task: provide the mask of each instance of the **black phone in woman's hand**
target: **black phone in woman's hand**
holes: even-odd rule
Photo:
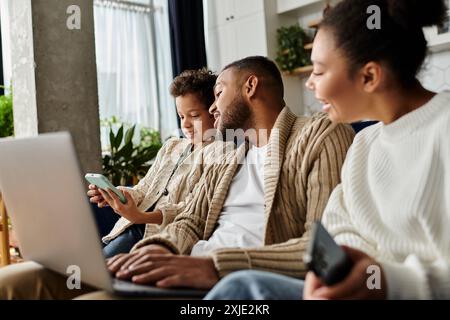
[[[312,228],[311,238],[306,252],[303,259],[308,268],[316,274],[326,286],[331,286],[340,282],[348,275],[352,268],[353,264],[352,260],[348,256],[346,252],[338,245],[319,221],[316,221]]]

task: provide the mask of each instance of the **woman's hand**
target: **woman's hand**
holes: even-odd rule
[[[129,221],[134,224],[144,224],[149,223],[148,220],[149,213],[145,213],[139,210],[134,200],[131,195],[126,188],[122,187],[117,187],[124,195],[126,199],[126,204],[122,203],[117,195],[113,191],[109,190],[98,189],[100,193],[103,198],[116,213],[125,218]]]
[[[359,300],[366,299],[386,299],[387,293],[386,282],[383,271],[379,263],[364,253],[358,250],[343,246],[344,249],[354,264],[352,269],[347,277],[339,283],[329,287],[322,283],[320,279],[312,272],[308,273],[305,280],[303,299],[308,300],[353,299]],[[369,278],[376,275],[369,272],[369,267],[378,267],[379,273],[379,277],[380,288],[369,288],[368,282]]]

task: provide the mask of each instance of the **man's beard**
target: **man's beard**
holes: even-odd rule
[[[227,130],[234,130],[241,129],[245,131],[251,126],[253,119],[253,114],[247,102],[243,98],[240,93],[229,105],[221,116],[221,120],[218,129],[225,138]]]

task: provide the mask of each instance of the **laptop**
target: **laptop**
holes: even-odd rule
[[[112,293],[125,296],[202,297],[207,291],[192,289],[166,289],[135,284],[112,277],[107,269],[99,233],[87,195],[75,149],[70,134],[66,132],[40,135],[32,138],[11,139],[13,138],[0,139],[0,188],[19,242],[22,255],[27,260],[34,261],[64,276],[69,276],[75,265],[81,272],[81,282]]]

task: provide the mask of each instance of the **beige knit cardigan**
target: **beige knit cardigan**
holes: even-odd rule
[[[302,257],[306,249],[311,226],[314,221],[320,219],[332,190],[340,181],[340,171],[348,149],[352,142],[355,133],[349,126],[332,124],[326,114],[321,113],[311,117],[296,117],[286,106],[279,115],[270,136],[266,160],[264,168],[265,206],[265,227],[264,246],[256,248],[226,248],[215,251],[211,254],[220,278],[234,271],[245,269],[254,269],[279,273],[299,278],[304,277],[306,270]],[[146,238],[136,244],[132,251],[149,244],[162,244],[171,249],[174,253],[188,255],[198,240],[208,240],[218,225],[218,220],[232,180],[245,154],[245,147],[240,145],[233,157],[237,161],[206,166],[202,177],[193,192],[186,201],[184,209],[171,224],[159,233]]]
[[[144,238],[156,233],[167,224],[173,221],[180,208],[185,206],[184,201],[188,194],[192,191],[202,174],[204,158],[208,150],[204,148],[197,148],[184,159],[176,170],[171,178],[170,177],[179,159],[182,154],[190,144],[190,140],[182,138],[170,138],[159,151],[153,164],[144,178],[135,186],[129,190],[140,211],[145,211],[154,206],[162,212],[163,216],[163,221],[161,225],[151,224],[146,225]],[[107,243],[117,237],[133,224],[125,218],[121,217],[107,236],[103,237],[102,241]],[[168,195],[164,195],[164,190],[167,184]]]

